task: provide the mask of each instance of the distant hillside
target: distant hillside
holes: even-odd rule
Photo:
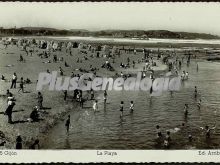
[[[85,36],[104,37],[108,37],[129,38],[160,38],[187,39],[220,39],[220,37],[215,35],[200,33],[177,32],[175,32],[164,30],[150,30],[146,31],[142,30],[108,30],[94,31],[90,31],[82,29],[62,30],[52,28],[36,27],[25,27],[21,28],[12,28],[8,29],[0,28],[0,36],[10,36],[14,35],[15,36],[22,35],[26,35],[31,36],[29,35],[38,36]]]

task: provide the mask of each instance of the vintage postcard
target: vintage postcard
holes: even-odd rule
[[[220,162],[220,22],[220,3],[160,2],[60,2],[53,3],[44,2],[0,2],[0,161],[12,163],[29,162],[75,162],[79,163],[98,162]]]

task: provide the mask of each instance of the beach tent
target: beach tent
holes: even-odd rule
[[[56,50],[58,49],[58,43],[54,42],[52,46],[53,49]]]
[[[112,54],[117,54],[119,52],[119,48],[115,46],[113,46],[112,50]]]
[[[106,55],[110,55],[110,46],[106,45],[103,46],[103,51]]]
[[[72,42],[68,42],[67,45],[66,49],[67,48],[69,51],[71,49],[73,45],[72,46]]]
[[[42,49],[46,49],[47,47],[47,42],[46,42],[43,40],[41,40],[41,43],[40,48]]]
[[[79,43],[78,48],[78,49],[82,50],[80,49],[86,49],[86,45],[82,43]]]
[[[47,41],[47,45],[46,49],[49,50],[53,49],[52,48],[52,43],[49,41]]]

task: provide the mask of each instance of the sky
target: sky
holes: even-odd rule
[[[156,2],[101,2],[69,2],[61,3],[63,2],[51,3],[37,2],[33,3],[27,2],[0,2],[0,27],[8,28],[13,27],[47,27],[61,29],[83,29],[95,31],[98,30],[114,29],[129,30],[163,30],[178,31],[193,32],[206,33],[220,35],[220,3],[208,3],[202,2],[198,3],[194,2],[183,3],[162,2],[164,3]]]

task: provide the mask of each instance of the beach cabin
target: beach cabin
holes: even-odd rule
[[[111,52],[110,51],[111,47],[107,45],[104,45],[102,50],[103,50],[104,55],[109,56]]]
[[[53,50],[57,50],[58,48],[58,43],[54,42],[52,46]]]
[[[85,44],[81,43],[79,43],[78,48],[80,50],[88,48],[87,47]]]
[[[116,56],[119,52],[119,48],[115,46],[113,46],[112,50],[112,54],[116,54]]]
[[[67,47],[67,50],[70,50],[73,46],[72,42],[68,42],[67,45],[66,49]]]

